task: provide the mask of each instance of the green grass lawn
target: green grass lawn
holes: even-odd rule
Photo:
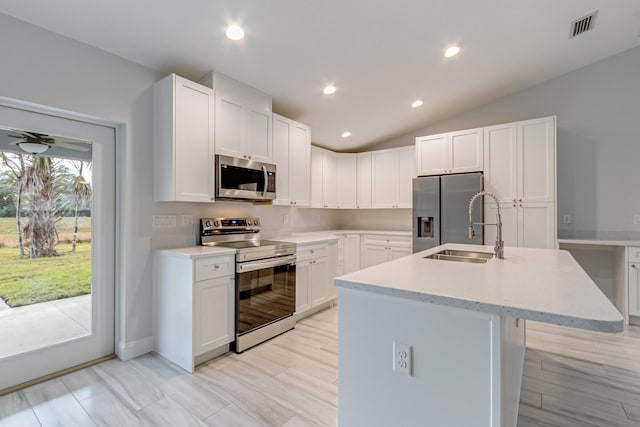
[[[14,218],[0,218],[0,296],[9,306],[14,307],[86,294],[91,292],[91,243],[87,242],[90,238],[91,223],[89,218],[80,218],[80,239],[85,242],[77,245],[76,253],[71,253],[71,243],[61,243],[56,247],[60,256],[55,257],[30,259],[26,257],[21,258],[18,252]],[[71,241],[73,218],[64,218],[57,226],[60,242]]]

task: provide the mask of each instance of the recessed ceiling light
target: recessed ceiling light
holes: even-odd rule
[[[242,28],[240,26],[236,25],[231,25],[227,28],[226,33],[227,37],[232,40],[236,41],[241,40],[244,36],[244,32]]]
[[[419,107],[423,105],[423,101],[421,100],[416,100],[410,105],[414,108]]]
[[[328,85],[324,88],[323,93],[329,95],[335,93],[337,89],[336,88],[336,87],[332,85]]]
[[[347,138],[351,136],[351,132],[347,131],[345,131],[341,134],[342,138]]]
[[[455,46],[450,46],[445,52],[444,56],[447,57],[452,57],[459,53],[460,49],[459,47]]]

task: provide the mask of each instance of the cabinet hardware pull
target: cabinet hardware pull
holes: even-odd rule
[[[513,207],[516,207],[516,204],[514,202]]]
[[[516,319],[516,328],[520,327],[519,326],[519,320],[521,319],[517,318]]]
[[[634,264],[631,265],[632,268],[636,268],[636,265]]]
[[[522,201],[522,199],[519,199],[520,204]]]
[[[214,270],[218,270],[219,269],[219,265],[214,265]]]

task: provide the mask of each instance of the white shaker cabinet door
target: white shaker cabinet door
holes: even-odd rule
[[[519,174],[518,191],[519,195],[518,202],[554,202],[556,187],[556,154],[555,131],[555,117],[546,117],[548,118],[536,119],[522,122],[518,122],[518,164]]]
[[[229,276],[194,283],[194,323],[193,327],[194,341],[193,353],[194,357],[224,345],[234,340],[234,318],[235,314],[234,293],[235,277]]]
[[[395,207],[400,208],[411,208],[413,195],[412,191],[413,180],[416,176],[415,169],[415,147],[404,147],[396,149],[397,161],[396,169],[397,183],[397,197]]]
[[[475,172],[483,170],[483,128],[479,128],[449,133],[451,147],[450,148],[450,156],[449,173],[455,173]]]
[[[396,185],[396,153],[393,149],[376,151],[372,153],[372,208],[391,208],[395,207],[396,196],[397,192]]]
[[[502,125],[492,126],[484,128],[484,176],[485,190],[496,195],[501,203],[512,203],[517,202],[518,181],[517,158],[516,123],[512,123]]]
[[[629,315],[640,316],[640,263],[630,263],[628,273],[629,299]]]
[[[326,257],[311,259],[311,284],[310,288],[311,300],[311,305],[315,306],[324,302],[327,298],[327,283],[329,279],[328,272],[328,261]]]
[[[323,166],[324,150],[312,145],[311,150],[311,207],[318,208],[323,208]]]
[[[289,205],[291,200],[290,185],[290,169],[289,171],[290,159],[291,131],[292,125],[291,121],[283,117],[273,114],[273,159],[276,166],[276,199],[271,202],[275,205]]]
[[[389,261],[404,257],[412,254],[412,249],[408,247],[394,247],[392,246],[388,248],[388,261]]]
[[[417,172],[418,176],[437,175],[447,173],[448,170],[450,145],[449,143],[448,134],[440,134],[417,138],[416,145]]]
[[[322,181],[323,207],[328,208],[335,208],[337,205],[337,160],[336,162],[337,154],[328,150],[324,150],[323,156],[322,177],[323,175]]]
[[[341,153],[337,153],[335,159],[336,159],[337,175],[337,207],[343,209],[353,209],[357,207],[357,154]]]
[[[310,185],[311,177],[310,164],[311,148],[310,137],[311,131],[309,127],[298,123],[293,123],[290,152],[290,167],[289,171],[290,177],[290,200],[297,206],[310,206]]]
[[[518,224],[519,246],[529,248],[555,248],[555,240],[556,232],[555,228],[556,220],[555,209],[553,203],[525,203],[518,203]]]
[[[247,133],[243,148],[249,159],[262,162],[271,163],[272,161],[271,111],[262,111],[252,108],[245,108],[247,127]]]
[[[310,261],[304,261],[300,262],[297,262],[296,269],[296,312],[299,313],[303,312],[311,308],[310,299],[311,263]]]
[[[361,259],[362,268],[366,268],[380,264],[388,261],[388,257],[387,250],[385,246],[373,245],[362,245],[362,261]]]
[[[344,274],[350,273],[356,271],[360,269],[360,234],[348,234],[344,236],[343,244]]]
[[[504,246],[518,247],[518,207],[512,204],[501,204],[500,208],[502,223],[502,230]],[[497,209],[495,203],[491,202],[492,203],[485,203],[484,218],[484,222],[494,224],[496,223],[496,215]],[[484,245],[494,245],[496,240],[497,227],[492,225],[484,226]]]
[[[216,91],[215,138],[215,148],[216,154],[221,154],[236,157],[243,157],[242,143],[243,139],[243,119],[244,113],[243,100],[230,94],[220,93]]]
[[[372,208],[372,152],[357,153],[357,208]]]

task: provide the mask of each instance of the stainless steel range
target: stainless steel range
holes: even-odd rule
[[[249,348],[295,327],[295,319],[293,315],[295,311],[296,269],[296,244],[288,242],[260,240],[260,220],[256,218],[202,218],[200,225],[201,244],[208,246],[222,246],[236,249],[236,297],[235,352],[241,352]]]

